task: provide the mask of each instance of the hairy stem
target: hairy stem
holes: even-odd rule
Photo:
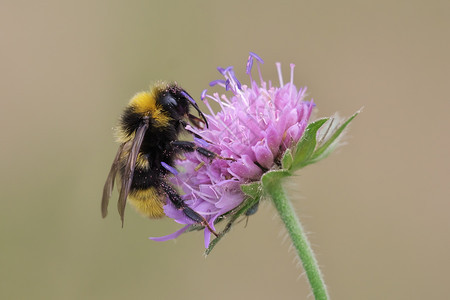
[[[285,192],[281,184],[281,180],[277,180],[272,182],[267,190],[288,232],[294,246],[301,261],[312,289],[315,299],[319,300],[328,299],[328,293],[321,273],[318,264],[306,235],[290,201],[288,200]]]

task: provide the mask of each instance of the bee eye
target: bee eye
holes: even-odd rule
[[[163,107],[167,110],[169,110],[175,108],[178,104],[177,102],[169,92],[168,94],[164,95],[160,100]]]

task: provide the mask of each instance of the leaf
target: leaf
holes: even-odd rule
[[[316,145],[316,140],[317,132],[328,119],[324,118],[325,119],[320,119],[308,125],[301,139],[297,145],[295,149],[296,149],[294,156],[292,165],[290,170],[294,171],[303,167],[307,165],[310,158],[314,152]]]
[[[206,255],[210,254],[213,249],[217,244],[231,229],[234,222],[242,215],[253,208],[261,200],[262,194],[262,188],[260,182],[254,182],[249,184],[241,185],[241,190],[246,194],[246,198],[234,211],[231,215],[230,219],[225,227],[214,240],[211,241],[208,247],[205,252]]]
[[[343,132],[347,125],[359,114],[359,110],[349,118],[332,133],[331,137],[330,137],[322,143],[317,148],[311,156],[308,163],[314,163],[326,157],[333,151],[334,147],[332,147],[337,139]]]

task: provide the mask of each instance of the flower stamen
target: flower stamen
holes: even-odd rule
[[[226,81],[221,79],[217,80],[214,80],[209,83],[210,84],[208,85],[212,87],[216,85],[221,85],[219,86],[225,87]]]
[[[284,86],[282,73],[281,68],[281,63],[279,62],[277,62],[276,65],[278,73],[279,79],[280,87],[283,87]]]
[[[178,176],[178,172],[177,170],[166,163],[165,162],[161,162],[161,164],[165,169],[171,173],[176,176],[177,174]]]
[[[289,97],[291,97],[292,93],[293,86],[294,72],[295,64],[292,64],[291,62],[290,67],[291,71],[290,78],[290,86]]]
[[[200,99],[203,101],[204,98],[206,97],[207,89],[204,89],[201,94]]]

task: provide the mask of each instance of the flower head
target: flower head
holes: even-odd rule
[[[308,123],[314,106],[313,101],[304,101],[306,88],[297,89],[293,82],[294,65],[290,64],[291,70],[290,81],[284,85],[280,64],[276,63],[279,76],[279,86],[274,86],[262,78],[260,66],[263,62],[261,58],[251,52],[247,64],[246,72],[250,78],[249,86],[240,83],[231,67],[217,69],[225,79],[216,80],[210,83],[211,86],[218,85],[231,92],[231,96],[216,93],[208,94],[206,90],[202,92],[201,98],[209,109],[210,114],[205,114],[210,127],[202,129],[194,128],[188,125],[186,129],[194,133],[198,151],[186,154],[177,164],[179,171],[166,166],[173,175],[172,181],[184,190],[184,202],[192,209],[203,216],[208,223],[204,231],[205,237],[206,255],[210,252],[237,219],[244,214],[248,216],[254,213],[263,194],[269,195],[285,226],[302,263],[316,299],[328,299],[328,293],[312,249],[291,204],[287,199],[281,184],[283,179],[299,169],[316,162],[328,156],[337,145],[346,127],[356,116],[359,111],[342,123],[336,118],[324,118]],[[187,224],[183,228],[165,237],[151,239],[161,241],[175,238],[192,227],[199,228],[199,224],[190,219],[169,201],[164,207],[165,214],[181,224]],[[214,240],[210,242],[211,231],[216,231],[214,225],[224,214],[229,219],[227,225]],[[259,84],[252,77],[252,66],[256,62],[258,70]],[[215,114],[209,104],[209,100],[219,104],[222,110]],[[205,153],[210,153],[203,148],[219,155],[213,159],[207,158]]]
[[[297,88],[293,83],[294,64],[290,65],[291,74],[289,83],[284,84],[280,66],[278,62],[279,86],[272,85],[271,81],[267,82],[263,80],[260,66],[264,61],[254,53],[250,53],[246,71],[250,80],[249,86],[240,83],[231,67],[217,69],[225,79],[212,81],[211,86],[218,85],[231,92],[231,96],[215,93],[211,95],[204,91],[201,97],[209,110],[209,114],[205,114],[210,128],[199,129],[188,126],[187,129],[199,136],[195,140],[198,145],[216,153],[221,157],[211,160],[195,152],[185,154],[185,158],[177,162],[178,171],[173,178],[173,183],[183,190],[185,203],[204,217],[212,228],[219,217],[233,210],[244,201],[245,195],[241,189],[241,185],[261,180],[262,175],[270,170],[281,169],[283,156],[286,151],[298,144],[307,126],[314,106],[313,101],[304,101],[306,88]],[[175,238],[189,228],[194,222],[177,209],[169,200],[164,208],[165,214],[179,223],[188,225],[169,236],[151,239],[161,241]],[[258,71],[259,83],[252,77],[252,66],[256,62]],[[222,111],[215,113],[210,106],[210,101],[217,102]],[[205,246],[210,244],[210,231],[205,228]]]

